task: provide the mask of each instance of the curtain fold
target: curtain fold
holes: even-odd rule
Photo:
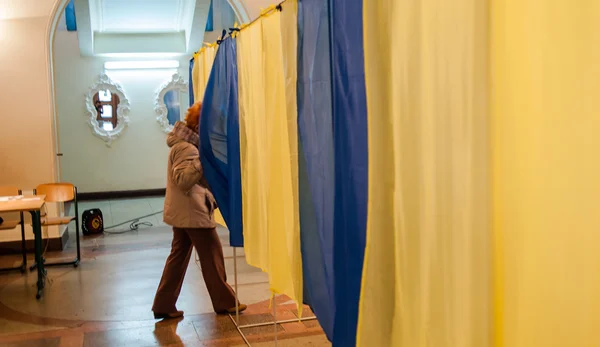
[[[304,0],[299,3],[298,27],[298,133],[300,146],[299,169],[300,219],[305,303],[311,306],[329,340],[333,339],[334,292],[333,269],[333,223],[334,193],[333,140],[329,35],[329,21],[328,0]]]
[[[229,38],[222,42],[218,49],[207,86],[201,113],[200,126],[200,156],[205,176],[217,201],[219,208],[215,213],[215,219],[217,223],[228,226],[230,234],[230,246],[235,247],[243,247],[242,209],[239,136],[237,50],[235,39]]]
[[[577,1],[506,1],[492,1],[492,86],[493,172],[495,269],[495,329],[496,345],[510,347],[541,346],[600,346],[600,295],[600,251],[600,209],[597,204],[600,193],[600,160],[598,154],[600,147],[600,113],[598,109],[598,97],[600,89],[600,2],[591,0]]]
[[[260,268],[268,273],[271,290],[275,293],[286,294],[301,306],[302,300],[302,264],[300,250],[298,187],[298,171],[296,79],[297,2],[290,0],[283,4],[283,11],[274,11],[242,30],[237,40],[238,47],[239,105],[243,218],[246,257],[249,264]]]
[[[487,95],[487,9],[483,2],[475,0],[459,0],[449,3],[430,0],[364,0],[365,50],[369,140],[369,183],[368,238],[362,289],[357,346],[382,346],[481,347],[490,346],[491,307],[490,302],[491,257],[490,253],[489,142]]]
[[[334,268],[335,312],[333,345],[342,347],[355,345],[362,270],[366,233],[368,185],[367,117],[364,74],[362,8],[362,1],[330,0],[331,31],[332,88],[334,147],[334,175],[335,179],[334,194],[334,244],[333,248]]]

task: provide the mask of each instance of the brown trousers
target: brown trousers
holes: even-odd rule
[[[233,290],[227,282],[223,252],[222,247],[216,229],[189,229],[173,228],[173,238],[171,252],[167,259],[160,283],[155,298],[152,310],[157,313],[171,313],[177,311],[176,305],[190,260],[193,246],[197,250],[204,280],[208,290],[215,312],[221,312],[236,306],[235,295]]]

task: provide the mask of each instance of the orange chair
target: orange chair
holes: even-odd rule
[[[19,225],[21,226],[22,244],[22,263],[20,266],[11,268],[0,268],[0,272],[13,271],[20,270],[23,274],[27,267],[27,254],[25,234],[24,221],[24,217],[21,211],[18,219],[10,218],[12,219],[5,219],[1,225],[0,223],[0,231],[5,230],[11,230],[15,228]],[[21,190],[15,187],[9,186],[0,186],[0,196],[13,196],[22,195]]]
[[[64,203],[73,202],[75,209],[75,216],[53,217],[46,216],[41,219],[42,226],[49,226],[68,225],[71,221],[75,221],[76,227],[76,238],[77,256],[73,261],[54,263],[46,263],[44,258],[44,267],[57,266],[66,266],[71,265],[75,267],[79,265],[81,257],[80,250],[80,235],[79,216],[77,198],[77,189],[73,184],[67,183],[51,183],[39,185],[34,191],[34,195],[45,195],[45,201],[48,202]],[[34,264],[30,269],[33,270],[38,264]]]

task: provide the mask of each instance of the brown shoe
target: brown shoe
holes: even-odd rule
[[[169,313],[160,313],[154,312],[154,318],[157,319],[171,319],[183,317],[184,313],[183,311],[175,311],[177,312]]]
[[[218,312],[218,314],[235,314],[236,312],[236,307],[232,307],[234,308],[230,308],[224,311]],[[246,310],[247,309],[247,305],[243,304],[239,304],[238,307],[239,312],[242,312]]]

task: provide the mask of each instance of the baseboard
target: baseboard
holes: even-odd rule
[[[164,196],[166,192],[166,189],[149,189],[147,190],[119,191],[103,192],[82,193],[78,193],[78,200],[81,201],[107,200],[116,199],[132,198],[143,197],[160,196]]]
[[[69,232],[68,227],[60,237],[56,237],[48,239],[44,239],[42,244],[45,249],[47,244],[47,251],[63,251],[69,239]],[[23,241],[19,240],[12,241],[0,242],[0,255],[13,254],[20,254],[22,247],[22,242]],[[35,248],[34,241],[33,239],[27,239],[26,242],[26,248],[28,252],[33,252]]]

